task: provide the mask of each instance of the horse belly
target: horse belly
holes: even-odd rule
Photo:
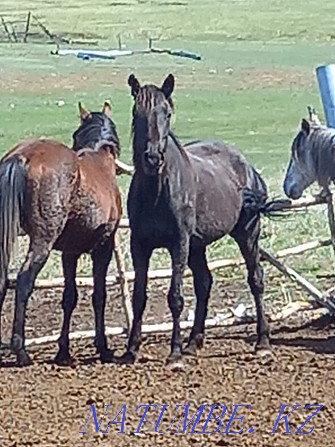
[[[196,232],[205,242],[207,244],[219,239],[225,235],[230,234],[238,221],[241,213],[242,205],[242,196],[236,191],[224,193],[224,191],[219,191],[208,194],[197,203],[197,219]]]
[[[120,217],[120,213],[117,206],[112,200],[108,201],[103,205],[95,200],[86,195],[79,194],[73,204],[68,220],[62,233],[56,242],[53,248],[63,251],[80,253],[89,252],[98,244],[101,244],[109,238],[116,229]]]
[[[69,252],[81,254],[90,252],[97,244],[101,244],[108,240],[116,229],[116,221],[112,222],[105,222],[98,225],[91,226],[87,224],[86,220],[74,219],[68,221],[62,233],[55,243],[53,248],[64,252]]]

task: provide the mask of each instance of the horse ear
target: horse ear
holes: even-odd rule
[[[131,74],[128,79],[128,84],[131,88],[131,94],[135,99],[140,89],[140,84],[136,77],[135,78],[134,74]]]
[[[112,109],[110,103],[106,101],[105,101],[102,111],[102,113],[106,115],[107,117],[111,118],[112,113]]]
[[[79,102],[78,105],[80,114],[81,122],[82,122],[87,119],[90,115],[90,112],[83,106],[81,102]]]
[[[312,106],[308,106],[309,120],[311,122],[317,125],[321,125],[321,123],[317,114],[315,110]]]
[[[310,126],[309,122],[305,119],[302,119],[301,127],[302,131],[303,131],[307,134],[305,135],[309,135],[310,131]]]
[[[166,98],[168,99],[171,95],[174,89],[174,76],[171,74],[169,74],[164,81],[161,88]]]
[[[313,120],[313,116],[315,112],[312,106],[308,106],[307,109],[308,109],[309,119],[311,121]]]

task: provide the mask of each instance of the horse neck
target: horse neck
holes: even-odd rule
[[[179,171],[183,170],[185,166],[190,166],[190,161],[186,152],[179,142],[176,136],[171,132],[170,132],[168,137],[166,155],[167,167],[171,172],[171,170],[175,171]]]
[[[335,147],[335,130],[321,127],[314,130],[309,139],[311,155],[312,160],[316,174],[318,183],[324,187],[328,185],[330,180],[334,180],[335,176],[335,165],[333,156],[333,152]]]

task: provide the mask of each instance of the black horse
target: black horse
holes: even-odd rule
[[[154,85],[141,86],[133,74],[128,80],[134,100],[133,113],[133,155],[135,170],[128,197],[128,210],[131,233],[131,250],[135,273],[133,300],[134,319],[126,353],[116,361],[123,363],[133,363],[140,343],[142,317],[146,303],[147,274],[150,257],[154,248],[166,247],[171,255],[173,271],[168,301],[173,318],[173,330],[169,361],[181,360],[182,354],[182,341],[180,331],[180,315],[183,309],[182,276],[187,263],[192,271],[197,302],[194,323],[185,353],[194,354],[203,343],[206,313],[212,282],[212,276],[207,266],[206,246],[228,234],[236,240],[245,259],[248,271],[248,281],[255,300],[257,312],[257,350],[270,350],[269,327],[262,308],[263,282],[263,273],[259,257],[260,213],[266,210],[267,189],[265,184],[259,175],[240,153],[222,142],[202,141],[190,143],[183,147],[170,129],[170,120],[173,109],[171,97],[174,87],[174,77],[170,74],[165,80],[161,88]]]

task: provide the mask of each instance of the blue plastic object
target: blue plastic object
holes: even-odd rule
[[[327,126],[331,128],[335,128],[335,65],[333,64],[321,66],[316,69],[317,77],[322,100],[325,114],[327,122]]]

